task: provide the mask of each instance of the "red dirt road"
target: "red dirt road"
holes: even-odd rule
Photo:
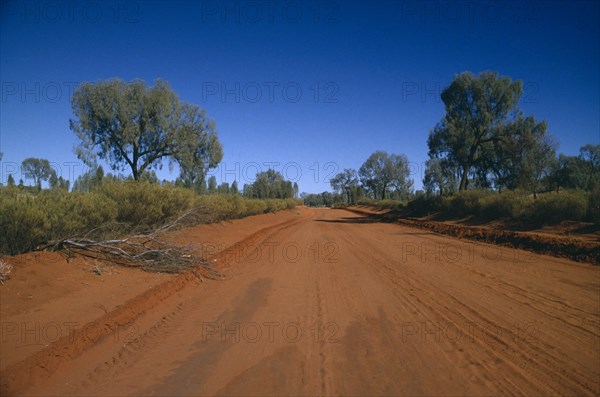
[[[81,354],[64,361],[46,377],[40,377],[20,391],[30,395],[304,395],[404,395],[408,396],[483,395],[600,395],[600,268],[512,249],[459,240],[399,225],[369,222],[365,217],[343,210],[302,208],[296,218],[276,225],[232,248],[216,262],[228,277],[222,281],[191,282],[171,296],[158,302],[122,332],[107,336]],[[189,232],[187,239],[200,243],[206,236]],[[210,237],[218,243],[218,232]],[[187,232],[179,231],[178,240]]]

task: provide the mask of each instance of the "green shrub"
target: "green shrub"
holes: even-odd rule
[[[266,212],[275,212],[283,209],[287,209],[287,204],[286,206],[285,200],[277,199],[267,199],[266,201],[265,199],[266,207]]]
[[[588,213],[588,219],[593,222],[600,222],[600,186],[595,186],[589,194]]]
[[[406,204],[406,202],[399,200],[391,200],[385,199],[387,200],[382,200],[378,202],[378,207],[381,209],[387,209],[396,210],[400,209],[405,208]]]
[[[486,219],[496,219],[500,218],[513,219],[518,219],[522,217],[533,197],[527,193],[515,191],[506,191],[487,195],[479,198],[479,207],[480,215]]]
[[[100,189],[101,194],[117,203],[117,222],[148,227],[156,225],[183,212],[191,207],[193,200],[193,191],[180,188],[165,187],[145,181],[104,181]]]
[[[524,219],[529,220],[538,224],[553,224],[558,223],[564,220],[579,221],[584,220],[588,212],[588,193],[581,191],[563,191],[557,194],[555,193],[547,193],[539,196],[530,205],[523,215]]]
[[[431,196],[421,195],[412,200],[408,202],[406,206],[413,216],[421,216],[428,215],[431,213],[440,211],[442,206],[442,197],[438,196]]]
[[[459,216],[467,216],[472,215],[479,216],[481,213],[480,201],[485,197],[494,193],[481,190],[468,190],[466,191],[459,192],[451,196],[443,197],[441,205],[443,211]]]
[[[170,218],[178,215],[192,207],[194,200],[194,192],[188,189],[169,187],[161,187],[162,212],[163,218]]]
[[[42,191],[36,197],[48,220],[48,239],[52,240],[70,237],[86,233],[95,228],[108,222],[114,221],[117,213],[117,208],[116,203],[96,193],[71,193],[61,190],[55,190],[53,191]]]
[[[370,198],[365,197],[358,199],[356,203],[357,205],[370,206],[375,206],[377,202],[376,200]]]
[[[286,204],[286,208],[289,209],[295,208],[297,205],[301,205],[303,203],[302,200],[298,200],[293,198],[287,198],[289,199],[285,199]]]
[[[230,201],[228,196],[224,195],[204,195],[196,197],[195,205],[204,208],[211,216],[213,221],[219,220],[221,219],[232,218],[235,211],[235,207]]]
[[[211,195],[195,196],[191,190],[171,186],[165,187],[147,182],[105,180],[94,192],[69,192],[59,189],[38,191],[34,189],[27,190],[16,187],[0,187],[0,253],[14,254],[28,251],[43,243],[54,240],[84,235],[105,225],[119,223],[120,230],[131,232],[133,230],[150,230],[183,213],[194,206],[202,206],[207,210],[208,216],[200,216],[187,223],[209,222],[277,211],[295,207],[299,202],[293,199],[272,199],[268,200],[246,199],[238,195]]]
[[[267,209],[267,205],[266,204],[263,200],[255,199],[244,199],[245,204],[246,208],[246,215],[254,215],[261,214],[265,213]]]
[[[268,199],[264,200],[258,199],[247,199],[237,195],[224,195],[217,194],[213,195],[206,195],[196,196],[195,205],[206,208],[211,215],[212,221],[217,221],[223,219],[231,219],[293,208],[298,204],[298,201],[293,199]]]
[[[12,192],[4,193],[6,189],[2,189],[0,196],[0,252],[12,255],[28,251],[32,249],[47,240],[48,220],[44,212],[34,196],[29,194],[12,195]]]
[[[372,207],[378,209],[384,209],[397,210],[405,208],[407,205],[406,201],[389,199],[383,200],[375,200],[368,198],[362,198],[356,202],[359,205],[363,205]]]

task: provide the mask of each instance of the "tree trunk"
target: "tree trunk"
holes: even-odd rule
[[[467,165],[466,164],[463,168],[463,172],[461,178],[460,184],[459,187],[459,191],[461,191],[466,190],[468,181],[468,175],[470,167]]]

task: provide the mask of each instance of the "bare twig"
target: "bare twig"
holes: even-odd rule
[[[132,267],[137,267],[147,271],[171,273],[181,272],[186,269],[195,268],[205,277],[213,279],[223,279],[222,274],[212,267],[209,262],[198,257],[190,246],[178,245],[161,240],[159,236],[177,227],[187,218],[200,212],[200,208],[193,208],[169,223],[148,234],[138,234],[121,238],[96,241],[86,236],[79,238],[70,238],[51,243],[46,249],[61,252],[68,260],[76,254],[91,258],[105,260],[125,266]]]

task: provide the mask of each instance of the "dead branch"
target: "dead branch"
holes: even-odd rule
[[[185,219],[197,214],[204,208],[193,208],[177,218],[148,234],[137,234],[117,239],[97,240],[90,239],[87,232],[83,237],[68,238],[50,243],[45,249],[59,252],[65,256],[67,260],[76,255],[103,260],[129,267],[136,267],[146,271],[170,273],[178,273],[184,270],[196,268],[201,276],[212,279],[223,279],[223,275],[215,269],[209,261],[199,258],[190,246],[173,244],[158,237],[179,226]]]
[[[4,281],[10,279],[10,275],[13,268],[13,266],[7,263],[2,260],[0,260],[0,284],[3,284]]]

